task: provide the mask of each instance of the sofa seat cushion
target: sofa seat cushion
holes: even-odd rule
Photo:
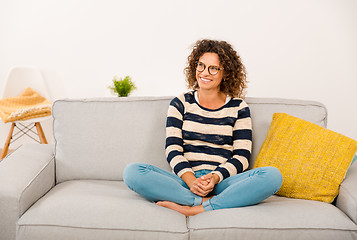
[[[190,230],[190,240],[199,239],[245,239],[249,240],[254,239],[282,239],[286,240],[295,239],[322,239],[326,240],[333,239],[357,239],[356,225],[341,211],[332,204],[317,201],[285,198],[286,197],[272,196],[261,203],[257,205],[249,207],[231,209],[227,209],[205,212],[189,218],[188,227]]]
[[[31,207],[20,219],[18,223],[17,239],[64,239],[68,240],[75,239],[84,239],[88,240],[97,239],[188,239],[188,230],[186,224],[186,218],[182,215],[165,208],[159,206],[146,200],[127,188],[122,181],[80,180],[76,181],[68,181],[57,185],[48,193]]]

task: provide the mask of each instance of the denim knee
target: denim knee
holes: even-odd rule
[[[276,188],[275,193],[279,190],[283,182],[283,177],[279,169],[275,167],[264,167],[264,170],[267,172],[269,179],[270,184],[274,187]]]
[[[131,163],[125,167],[123,174],[123,179],[125,183],[129,188],[133,190],[133,186],[137,186],[138,182],[139,181],[137,181],[140,175],[143,171],[143,169],[147,168],[147,165],[149,164],[141,163]]]

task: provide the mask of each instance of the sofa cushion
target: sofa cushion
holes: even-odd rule
[[[56,177],[57,183],[69,180],[77,179],[122,180],[122,173],[127,164],[133,162],[146,162],[170,171],[165,155],[165,130],[167,111],[171,97],[161,98],[133,98],[124,98],[83,99],[79,100],[59,100],[54,103],[53,108],[56,167]]]
[[[299,118],[283,113],[275,113],[266,139],[262,147],[256,160],[255,167],[273,166],[279,169],[283,176],[283,183],[277,194],[281,196],[323,201],[331,203],[338,194],[339,187],[346,174],[348,168],[357,149],[357,141]]]
[[[20,219],[18,223],[17,239],[21,240],[30,239],[58,239],[75,240],[82,239],[91,240],[104,239],[108,240],[115,239],[188,239],[188,230],[186,226],[186,218],[182,215],[157,205],[144,199],[137,194],[127,188],[122,181],[80,180],[74,180],[65,182],[55,186],[52,190],[32,206]]]
[[[325,106],[319,102],[311,101],[275,98],[251,98],[247,97],[246,101],[250,108],[253,130],[253,143],[251,160],[250,165],[251,169],[254,165],[255,160],[264,141],[269,129],[272,119],[273,114],[277,112],[281,112],[289,114],[298,117],[316,124],[323,127],[326,127],[327,121],[327,111]]]
[[[339,239],[356,239],[357,235],[357,227],[343,212],[331,204],[317,201],[294,199],[276,196],[273,196],[254,206],[239,208],[218,210],[205,212],[189,218],[188,227],[190,231],[190,240],[203,239],[241,239],[245,240],[258,239],[282,239],[286,240],[305,239],[313,240],[314,239],[334,240]]]

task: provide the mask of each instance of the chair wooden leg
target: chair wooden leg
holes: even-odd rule
[[[38,135],[40,139],[41,144],[46,144],[48,143],[45,136],[42,128],[40,123],[38,122],[35,123],[35,124],[37,131]]]
[[[14,128],[16,124],[14,123],[12,123],[9,133],[5,142],[4,148],[2,150],[0,157],[0,159],[2,159],[7,156],[9,146],[12,138],[12,133],[13,135]]]

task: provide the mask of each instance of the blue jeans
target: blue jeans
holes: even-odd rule
[[[171,201],[182,205],[193,206],[203,205],[205,211],[228,208],[242,207],[257,204],[275,193],[279,190],[282,183],[282,176],[279,170],[273,167],[265,167],[253,169],[230,177],[225,179],[216,185],[212,192],[213,198],[202,203],[202,197],[192,193],[186,183],[179,177],[173,173],[164,170],[149,164],[143,163],[132,163],[125,168],[124,173],[124,181],[129,188],[149,200],[154,202],[161,201]],[[195,172],[195,176],[198,178],[210,172],[208,169]]]

